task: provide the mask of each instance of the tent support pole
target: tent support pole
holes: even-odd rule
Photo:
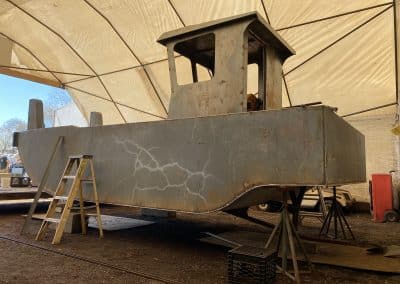
[[[399,123],[400,111],[400,105],[399,107],[400,99],[400,91],[399,87],[400,77],[400,60],[399,55],[400,45],[399,41],[400,33],[399,19],[400,13],[400,0],[393,0],[393,12],[394,34],[394,43],[395,61],[395,65],[396,101],[397,105],[396,112],[395,125]],[[393,184],[393,188],[397,188],[399,184],[400,178],[400,159],[399,155],[400,151],[400,137],[396,135],[394,141],[393,145],[394,149],[394,153],[396,153],[395,158],[396,171],[394,174]],[[397,207],[399,206],[399,200],[394,198],[394,206]],[[397,191],[392,193],[398,192]]]
[[[395,47],[394,45],[395,55],[395,71],[396,91],[396,101],[399,106],[399,101],[400,93],[399,95],[400,90],[399,89],[400,74],[399,65],[400,65],[399,58],[400,60],[399,55],[398,53],[400,48],[399,44],[400,28],[398,23],[399,19],[400,11],[400,0],[394,0],[393,3],[394,26],[394,41]],[[399,107],[397,113],[399,114]]]

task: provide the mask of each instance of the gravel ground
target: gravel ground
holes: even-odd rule
[[[38,242],[33,239],[40,225],[40,221],[34,221],[28,233],[22,236],[18,235],[24,221],[21,215],[27,211],[26,206],[0,206],[0,236],[4,236],[60,252],[82,256],[86,258],[115,266],[114,268],[91,263],[0,238],[0,283],[64,283],[72,281],[76,283],[161,283],[157,281],[133,273],[138,272],[156,276],[166,282],[177,283],[227,283],[226,254],[228,249],[203,243],[197,240],[206,230],[216,233],[225,231],[240,230],[266,232],[266,229],[259,226],[223,213],[201,215],[179,214],[173,219],[165,219],[148,226],[117,231],[106,231],[104,240],[97,239],[97,230],[89,229],[88,235],[64,234],[61,245],[55,246],[50,245],[52,234],[51,230],[45,240]],[[400,276],[341,268],[324,265],[315,265],[313,272],[302,274],[303,283],[400,283]],[[400,223],[392,224],[374,224],[368,214],[347,216],[357,238],[356,245],[378,244],[383,245],[398,244],[400,240]],[[102,209],[102,213],[120,216],[133,217],[140,213],[137,209],[106,206]],[[312,236],[316,236],[321,225],[318,221],[308,218],[300,228],[300,232]],[[278,215],[250,209],[250,215],[271,222],[276,222]],[[276,283],[288,283],[288,279],[280,275]]]

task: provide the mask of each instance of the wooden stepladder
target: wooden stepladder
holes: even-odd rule
[[[87,182],[92,183],[93,197],[95,204],[97,220],[100,238],[102,238],[103,234],[100,211],[93,162],[93,155],[79,155],[77,156],[70,156],[54,195],[53,199],[49,206],[48,210],[37,235],[35,240],[42,240],[50,223],[57,223],[56,231],[53,239],[52,244],[59,244],[63,235],[64,229],[70,214],[71,210],[79,209],[81,217],[82,233],[86,235],[86,229],[85,210],[93,207],[94,206],[84,207],[82,182]],[[60,218],[55,217],[57,207],[63,207]],[[83,177],[88,164],[89,164],[90,177]],[[74,201],[77,197],[79,192],[79,207],[74,207]],[[69,191],[66,192],[66,186],[69,181],[73,181]],[[76,165],[76,172],[72,173],[75,163]]]

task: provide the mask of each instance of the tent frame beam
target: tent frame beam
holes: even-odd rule
[[[88,1],[86,0],[82,0],[100,16],[105,20],[114,32],[120,39],[125,46],[136,60],[138,61],[144,72],[147,78],[150,83],[152,88],[156,95],[162,107],[166,114],[168,114],[168,111],[164,103],[161,98],[161,97],[152,80],[148,72],[142,62],[136,54],[121,35],[119,32],[110,20],[104,14]]]
[[[283,71],[282,74],[282,80],[283,78],[284,85],[286,92],[287,98],[288,96],[289,105],[292,106],[292,103],[288,86],[286,79],[286,76]],[[265,5],[264,0],[260,0],[261,3],[268,23],[269,24],[271,25],[271,23],[268,12]]]
[[[125,68],[104,73],[98,75],[101,76],[99,77],[126,71],[142,67],[160,63],[168,61],[167,57],[166,59],[162,59],[148,63],[145,63],[141,65],[138,65]],[[87,78],[78,79],[70,81],[64,82],[65,85],[74,83],[90,79],[95,78],[97,77],[92,75]],[[176,55],[175,58],[181,57],[183,55]]]
[[[47,70],[48,70],[53,77],[55,78],[58,83],[57,82],[57,87],[62,87],[63,85],[61,81],[54,73],[54,72],[49,71],[50,70],[49,69],[38,56],[37,56],[29,49],[25,46],[19,42],[18,42],[9,36],[5,34],[2,32],[0,32],[1,37],[2,36],[13,43],[17,45],[23,49],[29,54],[39,63]],[[45,83],[42,79],[41,77],[39,82],[38,81],[39,77],[33,76],[31,76],[30,79],[26,78],[22,78],[25,79],[30,80],[40,83]],[[7,70],[8,74],[5,75],[9,75],[21,78],[22,74],[25,74],[21,72],[18,72],[19,74],[13,71],[14,75],[9,74],[12,72],[8,71]],[[49,81],[48,83],[51,83],[52,86],[55,86],[54,81],[50,80]],[[6,70],[5,69],[1,72],[5,74]]]
[[[284,85],[288,99],[290,107],[291,105],[292,107],[292,103],[291,98],[289,92],[288,86],[285,75],[284,75],[282,71],[282,77],[284,84]]]
[[[17,66],[7,65],[0,65],[0,68],[5,68],[10,69],[21,70],[37,72],[51,73],[60,74],[77,76],[86,77],[92,77],[92,75],[82,74],[69,72],[65,72],[50,70],[45,69],[29,68]]]
[[[264,1],[265,0],[260,0],[261,3],[266,17],[266,19],[269,25],[270,24],[271,26],[271,23],[268,12],[267,11]]]
[[[111,101],[111,100],[95,94],[75,87],[70,86],[66,86],[67,90],[68,88],[85,94],[91,96],[110,102],[115,103],[118,105],[128,108],[147,115],[162,119],[166,119],[166,117],[164,117],[148,112],[131,106],[115,101]]]
[[[389,107],[392,106],[397,105],[397,102],[393,102],[395,103],[391,103],[370,108],[355,112],[340,116],[343,118],[360,114],[376,110]]]
[[[121,111],[118,107],[116,103],[114,101],[109,91],[105,85],[103,81],[98,75],[96,71],[93,68],[79,53],[62,35],[46,24],[42,21],[37,18],[26,10],[21,7],[15,3],[11,0],[4,0],[6,1],[25,14],[40,24],[55,35],[64,42],[75,55],[93,72],[98,79],[101,84],[109,97],[114,104],[114,105],[124,122],[127,123],[127,122]]]
[[[384,3],[368,7],[347,12],[327,17],[316,19],[314,20],[288,26],[287,27],[277,28],[276,31],[281,31],[299,27],[316,23],[332,19],[357,13],[367,11],[373,9],[379,8],[380,7],[393,5],[393,4],[392,0],[391,2]]]
[[[24,73],[19,71],[6,68],[0,66],[0,73],[6,75],[14,77],[31,81],[42,84],[48,85],[54,87],[61,88],[63,85],[58,82],[53,80],[40,77],[32,74]]]
[[[54,73],[58,74],[62,74],[82,76],[90,76],[90,78],[79,79],[84,80],[92,78],[96,78],[96,76],[64,72],[61,72],[50,70],[33,52],[23,45],[0,31],[0,35],[10,41],[19,46],[27,52],[46,69],[22,68],[23,67],[7,66],[0,65],[0,73],[3,74],[19,78],[24,79],[43,84],[60,88],[64,88],[67,87],[97,98],[113,103],[117,102],[111,100],[77,88],[70,86],[66,86],[66,83],[62,83],[61,81]],[[20,69],[29,71],[46,72],[50,73],[58,82],[33,75],[12,70],[13,69]],[[162,119],[167,119],[161,116],[132,107],[121,103],[116,104],[123,106],[142,113]]]
[[[373,16],[359,25],[354,28],[342,36],[325,47],[294,67],[285,73],[285,75],[289,75],[291,73],[304,65],[316,57],[324,52],[337,44],[347,37],[366,25],[386,12],[392,9],[393,5],[391,5]]]
[[[170,6],[173,10],[176,15],[183,26],[184,27],[186,27],[186,25],[183,20],[183,19],[178,12],[176,8],[171,1],[172,0],[167,0]]]

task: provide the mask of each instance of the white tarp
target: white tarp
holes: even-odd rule
[[[85,127],[88,126],[88,122],[86,119],[74,103],[72,102],[59,109],[55,111],[54,120],[54,127],[70,125],[75,126],[81,127]]]
[[[22,69],[7,69],[37,76],[56,84],[65,85],[86,117],[93,110],[104,112],[104,124],[152,120],[165,118],[170,95],[168,69],[165,48],[155,41],[163,32],[190,25],[256,10],[266,18],[266,11],[271,25],[296,49],[297,55],[287,60],[284,69],[291,103],[296,104],[318,101],[339,107],[339,114],[346,114],[395,102],[394,29],[394,22],[392,2],[381,0],[263,0],[134,0],[79,0],[75,1],[59,0],[1,0],[0,5],[0,37],[14,42],[11,65]],[[3,71],[11,62],[0,62]],[[284,87],[284,103],[289,104],[287,95]],[[40,72],[36,70],[49,70],[55,72]],[[301,25],[310,21],[315,23]],[[317,54],[304,64],[302,63]]]

